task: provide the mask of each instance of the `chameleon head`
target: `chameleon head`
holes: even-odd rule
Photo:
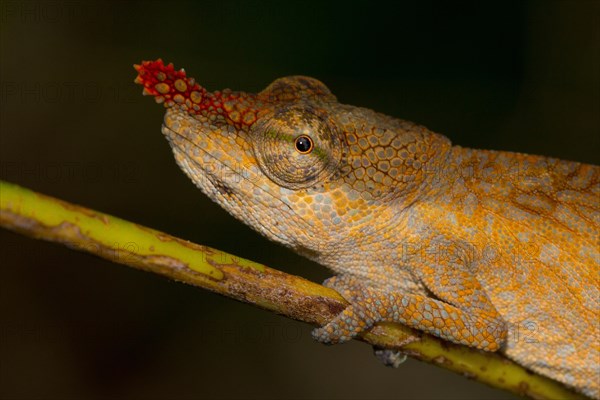
[[[341,105],[325,86],[315,79],[297,76],[278,79],[257,95],[227,90],[210,93],[186,76],[183,70],[176,71],[171,64],[165,65],[159,60],[135,66],[139,74],[135,81],[144,86],[144,94],[152,95],[167,107],[162,130],[172,147],[177,163],[203,192],[233,215],[266,236],[327,265],[328,258],[335,257],[345,248],[361,245],[356,241],[369,237],[369,231],[385,225],[385,221],[393,221],[391,207],[381,207],[386,201],[409,200],[423,180],[419,178],[421,168],[445,141],[422,139],[428,135],[438,136],[414,125],[397,126],[398,121],[364,109]],[[376,118],[378,122],[377,128],[368,124]]]

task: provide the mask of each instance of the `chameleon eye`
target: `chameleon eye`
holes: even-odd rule
[[[298,152],[302,154],[306,154],[310,153],[313,149],[314,145],[312,140],[309,136],[303,135],[301,135],[295,139],[295,147]]]
[[[254,154],[262,171],[269,179],[283,187],[294,190],[311,187],[324,182],[339,170],[340,163],[345,153],[345,142],[343,136],[326,112],[303,104],[290,105],[286,104],[282,107],[275,108],[264,114],[253,126],[250,132],[250,140]]]

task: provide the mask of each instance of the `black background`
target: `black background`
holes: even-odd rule
[[[225,88],[258,92],[275,78],[291,74],[311,75],[325,82],[343,103],[363,106],[426,125],[463,146],[534,153],[597,164],[600,144],[600,33],[598,1],[398,2],[201,1],[195,2],[37,2],[1,1],[0,46],[1,109],[0,130],[1,178],[46,193],[321,282],[329,272],[260,237],[203,196],[179,170],[159,129],[164,111],[134,85],[132,64],[160,57],[185,69],[209,90]],[[385,369],[372,357],[370,349],[360,342],[326,348],[310,340],[310,327],[225,298],[57,246],[0,231],[0,398],[9,398],[375,398],[513,398],[509,395],[429,365],[409,360],[398,370]]]

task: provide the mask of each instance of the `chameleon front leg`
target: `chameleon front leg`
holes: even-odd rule
[[[364,279],[351,275],[341,275],[329,279],[323,284],[340,292],[352,304],[323,327],[313,330],[313,337],[323,343],[331,344],[344,342],[371,328],[375,323],[384,321],[400,323],[450,341],[489,351],[496,351],[501,347],[507,336],[506,325],[489,300],[475,278],[465,272],[456,271],[441,280],[432,277],[424,279],[426,285],[440,300],[420,294],[393,292],[363,283]]]

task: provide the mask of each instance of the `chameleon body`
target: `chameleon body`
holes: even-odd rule
[[[324,343],[345,342],[380,321],[395,321],[447,340],[488,351],[498,351],[529,369],[563,383],[591,397],[600,398],[600,372],[599,285],[600,167],[527,154],[469,149],[455,146],[445,137],[416,124],[377,113],[368,109],[340,104],[324,84],[312,78],[297,76],[278,79],[258,94],[230,91],[208,92],[182,71],[156,60],[136,65],[138,83],[167,108],[162,130],[180,167],[206,195],[258,232],[333,270],[337,275],[324,282],[344,296],[352,304],[326,326],[316,329],[312,336]]]

